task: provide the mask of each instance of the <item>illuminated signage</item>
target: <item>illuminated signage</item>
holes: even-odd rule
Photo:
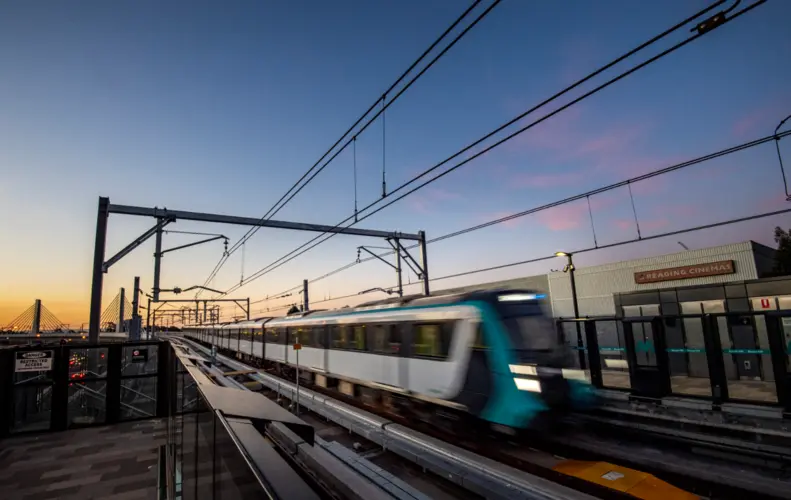
[[[686,279],[731,274],[735,273],[735,267],[733,259],[732,260],[721,261],[695,265],[644,271],[634,273],[635,284],[643,284]]]

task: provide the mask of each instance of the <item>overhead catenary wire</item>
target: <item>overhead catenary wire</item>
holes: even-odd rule
[[[263,216],[261,221],[273,216],[301,191],[308,184],[339,154],[349,145],[348,141],[316,172],[303,184],[298,187],[313,171],[326,158],[349,136],[377,106],[382,98],[377,99],[333,145],[314,163]],[[372,124],[380,114],[393,104],[429,69],[440,59],[479,22],[490,13],[493,8],[502,0],[495,0],[489,7],[458,35],[394,96],[387,103],[383,103],[382,109],[371,118],[354,134],[355,138]],[[480,4],[481,0],[475,0],[399,77],[382,95],[385,96],[391,93],[459,24]],[[240,240],[236,242],[228,253],[221,258],[207,278],[204,286],[213,278],[230,255],[237,250],[240,243],[248,239],[257,232],[260,226],[250,228]]]
[[[791,213],[791,208],[781,210],[766,212],[738,218],[663,233],[644,237],[640,239],[636,238],[604,245],[588,247],[572,251],[576,255],[601,250],[608,249],[630,244],[668,237],[693,232],[725,226],[753,220]],[[456,278],[518,266],[556,259],[557,255],[553,254],[534,258],[497,265],[474,269],[457,273],[431,278],[431,282],[441,281]],[[313,302],[315,304],[346,299],[361,296],[357,293]],[[419,282],[406,284],[403,286],[421,285]]]
[[[533,127],[609,86],[705,35],[710,31],[700,32],[693,35],[607,81],[566,104],[499,140],[482,150],[468,157],[455,165],[398,197],[368,213],[357,221],[362,221],[439,179]],[[606,65],[515,118],[415,177],[406,182],[388,194],[388,198],[438,168],[466,152],[548,103],[651,44],[693,21],[722,3],[722,0],[700,11]],[[240,285],[235,285],[225,292],[227,294],[277,268],[332,238],[336,233],[332,233],[324,237],[327,233],[320,234],[272,263],[249,276],[247,280]],[[741,10],[729,18],[723,20],[719,25],[726,24],[767,1],[759,0],[753,4]],[[383,200],[377,200],[361,210],[366,211]],[[349,217],[332,228],[339,228],[353,217]],[[321,237],[325,238],[312,245]],[[345,227],[352,227],[353,223]]]
[[[463,235],[563,205],[584,199],[588,199],[592,196],[624,187],[628,187],[634,215],[638,230],[636,242],[644,239],[639,230],[639,223],[634,205],[634,200],[631,190],[631,185],[637,182],[648,180],[669,173],[677,171],[712,160],[759,146],[780,138],[791,136],[791,130],[777,134],[763,137],[662,168],[624,180],[620,181],[559,200],[538,206],[476,225],[452,232],[427,240],[427,244],[435,243]],[[335,275],[359,264],[375,260],[375,257],[368,257],[352,262],[309,281],[309,283],[314,283]],[[385,257],[394,253],[392,250],[378,255],[378,257]],[[297,286],[274,296],[300,288],[302,286]],[[417,244],[406,247],[407,250],[416,248]]]

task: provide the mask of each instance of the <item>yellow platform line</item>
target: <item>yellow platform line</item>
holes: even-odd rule
[[[594,462],[570,460],[566,460],[555,466],[553,470],[622,492],[626,493],[637,498],[647,500],[696,500],[700,497],[678,488],[647,473],[604,462]]]

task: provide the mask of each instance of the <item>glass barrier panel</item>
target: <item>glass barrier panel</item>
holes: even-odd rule
[[[763,315],[744,314],[718,318],[718,325],[730,399],[769,403],[774,403],[778,401],[765,319]]]
[[[711,397],[711,383],[709,377],[707,356],[703,333],[703,316],[693,318],[665,318],[666,349],[671,377],[671,390],[673,394]]]
[[[106,381],[100,380],[101,381],[70,382],[68,390],[68,398],[67,417],[69,426],[82,425],[94,425],[106,422]]]
[[[602,382],[604,387],[620,389],[630,389],[631,385],[623,333],[620,322],[611,320],[596,321],[597,338],[602,370]]]
[[[15,386],[13,393],[13,420],[11,430],[13,432],[45,431],[49,429],[50,425],[52,402],[52,387],[47,385],[23,385]]]
[[[215,490],[217,499],[237,500],[258,499],[262,498],[262,489],[255,474],[251,471],[250,466],[244,458],[243,453],[234,442],[219,416],[215,416],[215,477],[216,481]]]
[[[120,416],[121,420],[129,420],[141,418],[152,418],[156,416],[157,404],[157,375],[147,377],[121,380],[120,396],[121,400]]]

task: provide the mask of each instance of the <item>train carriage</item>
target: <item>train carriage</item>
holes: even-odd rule
[[[222,326],[212,342],[229,351],[257,357],[275,370],[290,375],[298,365],[303,376],[319,386],[335,389],[344,394],[402,410],[423,412],[441,407],[499,425],[514,428],[529,428],[538,417],[554,411],[588,407],[593,404],[593,392],[582,371],[571,369],[570,352],[560,341],[552,322],[543,309],[543,295],[523,290],[496,290],[462,294],[388,300],[348,309],[303,313],[282,318],[268,318]],[[263,338],[260,351],[254,347],[256,338]]]

